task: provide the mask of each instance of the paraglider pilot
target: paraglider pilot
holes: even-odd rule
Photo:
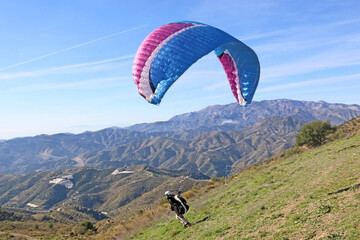
[[[184,214],[188,211],[189,207],[187,204],[186,200],[181,196],[180,197],[180,193],[177,195],[172,194],[170,191],[166,191],[165,194],[169,203],[171,204],[171,210],[176,212],[176,217],[183,225],[185,229],[185,227],[189,227],[192,225],[191,224],[188,220],[184,218],[183,214]]]

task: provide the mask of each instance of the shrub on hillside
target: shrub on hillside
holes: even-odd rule
[[[225,178],[223,177],[212,177],[210,181],[208,181],[206,188],[208,190],[216,187],[222,184],[223,183],[224,183]]]
[[[324,121],[313,121],[312,123],[306,124],[300,129],[300,133],[296,135],[296,145],[299,146],[317,147],[323,144],[328,140],[328,136],[336,130],[336,127],[332,127],[330,123],[330,121],[322,122]]]
[[[97,229],[91,222],[87,221],[86,221],[82,223],[82,225],[85,229],[86,230],[91,230],[95,232],[97,231]]]

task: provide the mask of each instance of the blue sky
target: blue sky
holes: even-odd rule
[[[334,1],[330,0],[318,1],[288,1],[242,1],[219,0],[197,1],[176,1],[64,0],[60,1],[36,0],[0,0],[0,139],[64,132],[80,133],[87,130],[91,131],[113,126],[123,127],[137,123],[166,120],[177,114],[199,110],[209,105],[235,103],[220,63],[212,52],[193,65],[170,89],[159,106],[153,106],[138,95],[131,71],[133,59],[138,47],[146,36],[157,27],[173,21],[190,20],[205,23],[221,29],[236,37],[255,50],[260,60],[261,74],[259,85],[253,100],[257,101],[269,99],[285,98],[314,101],[321,100],[332,103],[360,104],[360,1]]]

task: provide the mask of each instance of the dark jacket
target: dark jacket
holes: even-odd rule
[[[171,210],[176,212],[178,214],[184,214],[188,211],[189,207],[187,204],[186,200],[181,196],[179,195],[175,195],[171,194],[166,196],[169,202],[171,205]]]

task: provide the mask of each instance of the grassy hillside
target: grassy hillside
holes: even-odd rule
[[[200,197],[189,200],[191,210],[186,216],[192,223],[208,217],[206,221],[196,224],[190,228],[184,229],[171,213],[159,220],[153,221],[152,226],[137,234],[133,239],[360,239],[360,213],[359,209],[360,201],[360,134],[350,137],[335,141],[318,148],[265,164],[246,170],[235,176],[226,184],[209,191]]]

